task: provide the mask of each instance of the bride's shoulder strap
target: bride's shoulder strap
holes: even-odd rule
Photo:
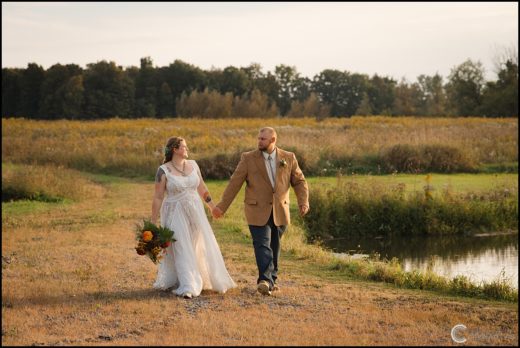
[[[198,165],[195,160],[191,160],[190,159],[191,163],[196,170],[200,173],[200,169]]]

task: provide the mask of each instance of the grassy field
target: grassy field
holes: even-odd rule
[[[332,257],[317,246],[306,244],[297,218],[284,237],[280,268],[280,292],[271,297],[263,297],[254,291],[257,273],[251,240],[242,211],[243,190],[223,219],[211,222],[228,268],[238,287],[223,295],[207,292],[192,300],[181,299],[168,292],[153,290],[151,286],[155,278],[156,266],[149,260],[136,254],[133,227],[141,219],[149,216],[154,185],[151,181],[87,174],[81,174],[93,191],[93,195],[55,202],[20,201],[2,204],[2,345],[451,345],[450,331],[453,326],[461,323],[467,326],[466,337],[469,345],[518,345],[518,306],[514,303],[452,296],[438,292],[404,289],[386,283],[365,281],[331,267]],[[225,185],[224,181],[207,181],[213,197],[220,197]],[[474,188],[490,185],[489,180],[462,180],[467,184],[474,182]],[[311,185],[316,185],[319,179],[309,178]]]
[[[518,119],[384,117],[372,117],[330,118],[320,122],[312,118],[235,119],[227,120],[169,119],[114,119],[94,121],[40,121],[20,119],[2,119],[2,158],[4,162],[50,164],[85,171],[131,177],[142,176],[153,177],[157,165],[162,159],[162,150],[169,136],[180,136],[186,138],[192,158],[202,162],[206,177],[226,179],[236,164],[240,151],[256,148],[257,130],[267,125],[277,128],[279,137],[278,146],[297,152],[301,166],[309,176],[328,175],[340,170],[344,173],[378,173],[408,170],[422,170],[432,166],[432,157],[435,171],[518,171]],[[216,161],[220,165],[213,168]]]
[[[354,117],[347,119],[328,119],[319,123],[313,119],[239,119],[227,120],[153,119],[84,121],[37,121],[2,118],[2,345],[451,345],[450,330],[456,323],[467,325],[465,336],[469,345],[518,345],[518,293],[502,287],[502,283],[490,284],[485,298],[473,297],[475,288],[463,279],[449,283],[432,274],[402,274],[395,265],[373,261],[341,261],[316,245],[307,244],[302,220],[295,216],[295,197],[291,191],[292,224],[283,238],[279,277],[281,291],[270,297],[263,297],[255,291],[257,273],[251,239],[243,214],[243,190],[223,219],[211,222],[228,268],[238,287],[223,295],[205,291],[197,299],[185,300],[152,288],[157,268],[151,261],[135,252],[134,225],[150,215],[153,190],[152,179],[162,156],[162,148],[169,137],[175,135],[187,138],[191,158],[205,165],[224,162],[222,167],[215,166],[210,175],[226,177],[238,152],[255,148],[258,129],[269,124],[278,130],[280,147],[296,151],[311,186],[328,187],[341,181],[365,185],[402,186],[410,194],[424,189],[426,174],[377,176],[352,174],[376,168],[375,164],[395,145],[409,145],[413,150],[427,145],[443,151],[446,145],[470,165],[495,171],[518,170],[518,120],[473,118]],[[435,196],[448,187],[455,192],[473,194],[517,187],[518,174],[458,175],[433,174],[430,181]],[[227,181],[207,180],[213,197],[220,197]],[[314,177],[309,173],[328,174],[342,169],[343,177]],[[435,291],[408,289],[409,281],[424,289],[434,284]],[[24,197],[32,200],[5,201]]]
[[[379,176],[371,175],[346,175],[339,177],[311,177],[307,179],[310,185],[318,184],[328,186],[334,186],[338,183],[338,179],[343,183],[347,182],[365,184],[377,183],[377,184],[389,187],[402,184],[407,192],[422,192],[425,185],[430,184],[433,187],[435,194],[441,193],[443,189],[449,188],[455,193],[477,193],[495,190],[510,189],[514,189],[518,187],[518,174],[510,174],[506,173],[500,174],[469,174],[461,173],[456,175],[450,174],[432,174],[429,178],[429,183],[427,181],[427,174],[400,174]]]

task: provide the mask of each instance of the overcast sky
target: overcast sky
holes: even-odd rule
[[[431,75],[438,73],[447,78],[453,67],[468,59],[483,62],[487,79],[496,79],[493,62],[498,52],[513,48],[518,51],[518,2],[420,2],[364,3],[348,2],[314,3],[276,2],[228,3],[137,2],[119,3],[86,2],[32,3],[2,2],[2,67],[26,67],[29,62],[37,63],[46,69],[57,63],[65,64],[74,63],[84,67],[89,63],[105,60],[124,66],[139,66],[141,57],[151,56],[155,66],[166,66],[179,59],[204,69],[247,66],[253,62],[261,64],[264,73],[271,71],[279,64],[294,66],[301,75],[311,78],[325,69],[336,69],[353,73],[376,74],[414,82],[419,74]]]

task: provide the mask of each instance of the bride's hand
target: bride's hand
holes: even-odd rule
[[[222,217],[223,213],[220,208],[219,208],[216,206],[215,205],[212,209],[212,216],[217,219],[221,217]]]

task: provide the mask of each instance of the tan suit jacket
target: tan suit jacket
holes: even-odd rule
[[[261,226],[266,225],[272,210],[275,225],[280,226],[290,224],[289,199],[289,190],[291,185],[294,189],[299,205],[308,205],[308,186],[304,176],[299,166],[294,153],[277,148],[276,178],[274,190],[268,176],[264,158],[260,150],[255,150],[243,153],[239,162],[224,192],[221,200],[217,205],[223,212],[227,210],[235,197],[240,190],[244,181],[246,182],[244,206],[246,218],[249,225]],[[282,161],[286,164],[281,165]]]

